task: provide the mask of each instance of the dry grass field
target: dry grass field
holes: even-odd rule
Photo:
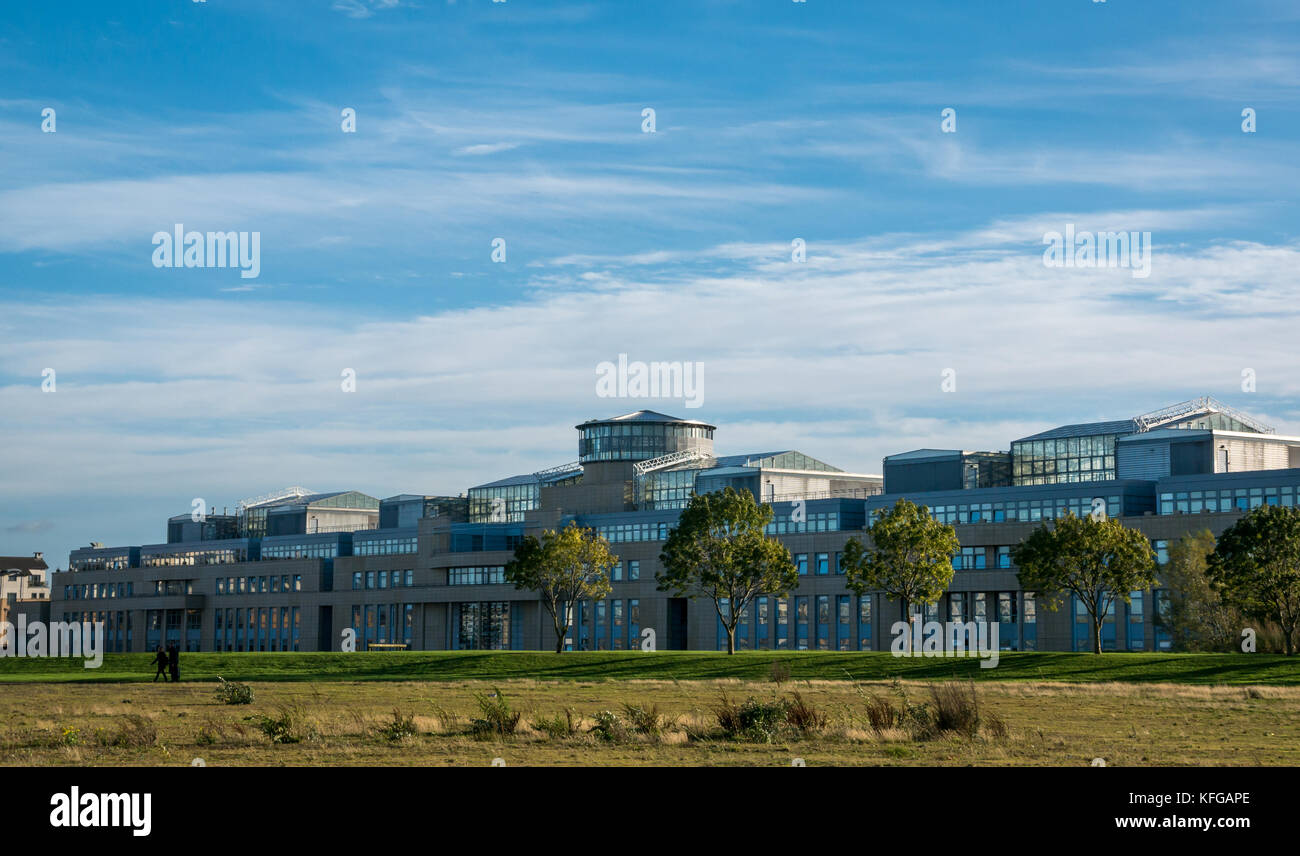
[[[1229,687],[1118,683],[996,682],[937,685],[932,682],[726,681],[548,681],[254,682],[251,704],[224,704],[215,697],[213,683],[151,684],[10,684],[0,704],[0,763],[7,765],[189,765],[200,757],[206,765],[487,765],[500,758],[507,765],[789,765],[799,758],[808,765],[1087,765],[1099,757],[1109,765],[1300,765],[1300,687]],[[882,701],[900,713],[909,705],[933,707],[931,687],[950,687],[963,697],[976,692],[978,725],[962,730],[918,730],[880,717]],[[734,709],[748,697],[767,702],[795,697],[804,700],[802,729],[781,721],[767,743],[763,736],[728,737],[716,716],[725,695]],[[502,699],[520,717],[514,735],[473,734],[472,720],[484,716],[479,700],[493,705]],[[625,705],[660,714],[639,732]]]

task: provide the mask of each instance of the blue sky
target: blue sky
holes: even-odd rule
[[[219,507],[281,486],[439,494],[575,458],[575,422],[646,407],[715,422],[721,452],[796,448],[852,471],[879,472],[881,455],[924,446],[1005,449],[1009,440],[1059,423],[1125,416],[1210,393],[1290,433],[1300,433],[1295,370],[1300,10],[1291,2],[1204,3],[1067,0],[1016,3],[718,2],[608,3],[358,0],[313,3],[139,2],[9,5],[0,22],[0,554],[44,550],[60,566],[76,544],[161,542],[166,515],[188,511],[193,496]],[[687,360],[705,365],[704,407],[687,411],[681,401],[598,399],[595,366],[623,353],[633,360]],[[1045,267],[1043,235],[1066,228],[1151,232],[1152,272]],[[199,231],[258,231],[262,272],[152,266],[152,237],[178,223]],[[341,132],[342,109],[356,110],[356,133]],[[1257,132],[1242,133],[1243,108],[1256,110]],[[506,238],[506,263],[490,260],[495,237]],[[56,369],[56,392],[41,391],[42,369]],[[356,371],[356,392],[340,390],[342,369]],[[956,133],[941,131],[943,109],[956,110]],[[56,132],[41,132],[44,108],[56,110]],[[807,242],[807,261],[791,261],[793,239]],[[643,109],[655,110],[655,133],[642,133]],[[940,390],[944,369],[956,372],[956,391]]]

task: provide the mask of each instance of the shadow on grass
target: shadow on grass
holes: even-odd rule
[[[1002,652],[996,668],[982,669],[978,658],[899,658],[887,652],[750,651],[734,654],[677,651],[517,652],[478,651],[474,652],[242,653],[182,653],[181,670],[185,682],[214,682],[218,676],[241,681],[439,681],[528,679],[566,681],[680,680],[770,680],[773,662],[788,667],[790,680],[973,680],[1217,684],[1300,685],[1300,657],[1262,654],[1191,654],[1111,653],[1099,655],[1055,652]],[[33,682],[149,682],[154,677],[149,654],[107,654],[100,669],[85,669],[79,659],[0,658],[0,683]]]

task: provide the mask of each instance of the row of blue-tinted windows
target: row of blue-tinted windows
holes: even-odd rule
[[[793,534],[812,532],[840,531],[840,516],[838,512],[823,512],[805,513],[801,515],[801,519],[795,519],[795,514],[793,510],[787,513],[777,514],[772,522],[765,527],[766,534],[771,535]]]
[[[1113,651],[1122,645],[1126,650],[1135,651],[1145,650],[1145,632],[1146,622],[1144,613],[1145,591],[1134,591],[1130,593],[1131,602],[1127,605],[1119,604],[1123,609],[1124,619],[1117,622],[1117,601],[1110,602],[1101,623],[1101,642],[1103,651]],[[1092,620],[1083,602],[1075,596],[1071,596],[1074,623],[1073,642],[1075,651],[1091,651],[1093,647],[1092,640]],[[1169,650],[1169,636],[1157,626],[1155,642],[1157,650]],[[1156,591],[1157,611],[1165,601],[1161,591]]]
[[[115,583],[100,583],[64,585],[63,600],[134,597],[134,588],[132,582],[119,582]]]
[[[742,613],[736,627],[736,650],[783,650],[872,650],[873,642],[872,623],[872,595],[818,595],[783,598],[759,597],[753,600]],[[726,631],[720,618],[717,623],[717,646],[721,651],[726,649]],[[721,609],[728,615],[729,606],[724,599]]]
[[[500,584],[505,582],[504,575],[504,566],[473,566],[471,567],[456,567],[448,568],[448,585],[456,585]]]
[[[88,611],[84,612],[63,612],[61,620],[65,622],[102,623],[104,632],[104,651],[111,653],[130,652],[133,635],[133,615],[131,611]]]
[[[1159,497],[1159,509],[1161,514],[1245,511],[1262,505],[1292,507],[1297,505],[1296,498],[1297,486],[1284,485],[1272,487],[1249,487],[1217,490],[1162,492]]]
[[[215,581],[215,593],[219,595],[227,595],[253,593],[276,593],[302,590],[302,575],[273,575],[263,576],[218,577]]]
[[[971,504],[937,505],[929,507],[929,513],[937,521],[954,525],[963,524],[996,522],[1033,521],[1063,517],[1069,512],[1078,517],[1089,516],[1094,510],[1094,498],[1088,497],[1056,499],[1011,500]],[[1106,513],[1111,516],[1122,516],[1125,512],[1119,495],[1104,497]],[[869,520],[874,523],[876,510],[872,510]]]
[[[983,570],[990,567],[987,547],[963,547],[953,558],[952,563],[954,570]],[[998,569],[1009,569],[1011,566],[1010,545],[1003,545],[994,547],[993,562],[992,567]]]
[[[411,645],[413,641],[414,604],[387,603],[381,604],[353,605],[351,609],[351,626],[355,634],[357,650],[367,650],[371,644],[381,643],[386,645],[399,644]]]
[[[418,548],[416,536],[397,538],[383,538],[360,540],[354,540],[353,554],[357,556],[369,556],[411,554],[416,553]]]
[[[668,536],[669,526],[667,522],[641,523],[599,525],[595,527],[597,533],[611,543],[620,543],[642,541],[665,541]]]
[[[614,650],[637,649],[641,646],[641,629],[639,599],[607,599],[596,601],[583,600],[575,604],[572,611],[570,632],[565,646],[567,650]]]
[[[923,621],[951,622],[965,624],[997,623],[998,627],[998,646],[1001,651],[1037,650],[1036,595],[1032,592],[1018,592],[1012,591],[980,592],[949,592],[941,596],[936,603],[913,608],[912,612],[921,616]],[[966,641],[967,648],[973,648],[976,640],[968,637]]]
[[[807,575],[809,571],[809,555],[813,556],[813,567],[815,575],[829,575],[831,566],[831,553],[817,553],[813,554],[799,553],[793,555],[794,564],[799,575]],[[834,557],[835,572],[842,575],[844,571],[841,553],[835,552]]]
[[[337,542],[323,543],[278,545],[263,545],[261,549],[261,560],[299,559],[306,558],[336,558],[339,554],[339,546]]]
[[[413,569],[404,569],[402,570],[382,571],[352,572],[352,590],[371,589],[382,589],[414,586]]]
[[[214,610],[214,651],[300,651],[300,635],[301,615],[299,607],[274,607],[221,608]]]

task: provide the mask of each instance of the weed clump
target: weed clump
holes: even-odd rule
[[[407,738],[416,736],[418,732],[415,724],[413,715],[403,715],[396,707],[392,713],[391,720],[378,727],[378,733],[390,742],[398,742]]]
[[[515,734],[522,716],[521,712],[512,710],[508,702],[498,688],[494,688],[494,692],[489,695],[475,693],[475,698],[480,708],[481,716],[470,721],[470,733],[478,739],[507,738]]]
[[[573,737],[578,733],[578,728],[572,709],[567,708],[562,712],[550,717],[541,717],[530,722],[530,727],[536,731],[542,732],[552,739],[561,739]]]
[[[215,692],[217,700],[227,705],[244,704],[251,704],[254,696],[253,689],[250,685],[234,681],[227,681],[218,675],[219,684]]]

